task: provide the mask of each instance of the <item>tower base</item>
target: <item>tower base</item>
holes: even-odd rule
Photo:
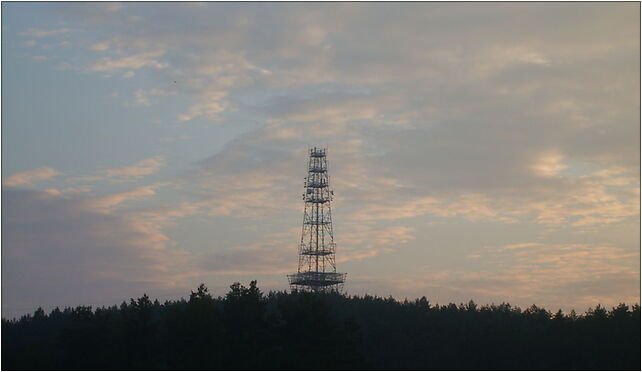
[[[317,292],[322,291],[330,292],[335,291],[339,291],[346,278],[347,274],[343,273],[306,271],[288,275],[288,279],[292,289],[313,291]]]

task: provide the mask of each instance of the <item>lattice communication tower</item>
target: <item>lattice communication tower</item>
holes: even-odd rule
[[[309,150],[308,175],[305,179],[303,199],[305,203],[301,239],[299,247],[299,261],[297,274],[288,275],[289,283],[293,290],[313,291],[340,291],[345,280],[347,274],[336,272],[335,256],[336,246],[334,241],[331,212],[331,203],[334,193],[329,187],[329,180],[326,153],[327,149],[315,147]]]

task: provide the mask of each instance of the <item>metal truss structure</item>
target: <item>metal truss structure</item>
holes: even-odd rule
[[[315,147],[309,150],[308,175],[305,179],[303,199],[305,203],[302,232],[299,248],[299,261],[297,274],[288,275],[289,283],[293,290],[313,291],[340,291],[345,280],[347,273],[336,273],[335,255],[336,247],[334,240],[331,212],[331,203],[334,193],[329,187],[329,180],[326,153],[327,149]]]

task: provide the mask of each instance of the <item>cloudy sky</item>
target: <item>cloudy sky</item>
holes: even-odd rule
[[[231,282],[258,279],[261,289],[287,289],[286,274],[296,271],[307,147],[328,146],[331,181],[335,191],[334,216],[338,269],[349,274],[345,291],[403,298],[425,295],[434,303],[477,301],[584,311],[590,306],[640,302],[640,4],[630,3],[4,3],[2,10],[2,315],[11,316],[43,307],[85,304],[110,305],[145,293],[161,299],[179,298],[204,281],[216,295],[223,295]]]

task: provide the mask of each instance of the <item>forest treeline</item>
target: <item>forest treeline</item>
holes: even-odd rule
[[[41,309],[17,319],[2,320],[2,370],[97,370],[204,370],[326,370],[331,369],[424,370],[640,370],[640,307],[622,304],[608,311],[599,305],[583,314],[551,312],[534,305],[524,310],[507,304],[479,306],[472,302],[464,304],[432,305],[425,297],[412,301],[398,301],[392,298],[330,294],[271,292],[264,295],[253,281],[248,287],[235,283],[224,297],[213,297],[203,284],[186,299],[161,303],[144,296],[118,306],[95,308],[83,306],[54,310],[47,314]]]

